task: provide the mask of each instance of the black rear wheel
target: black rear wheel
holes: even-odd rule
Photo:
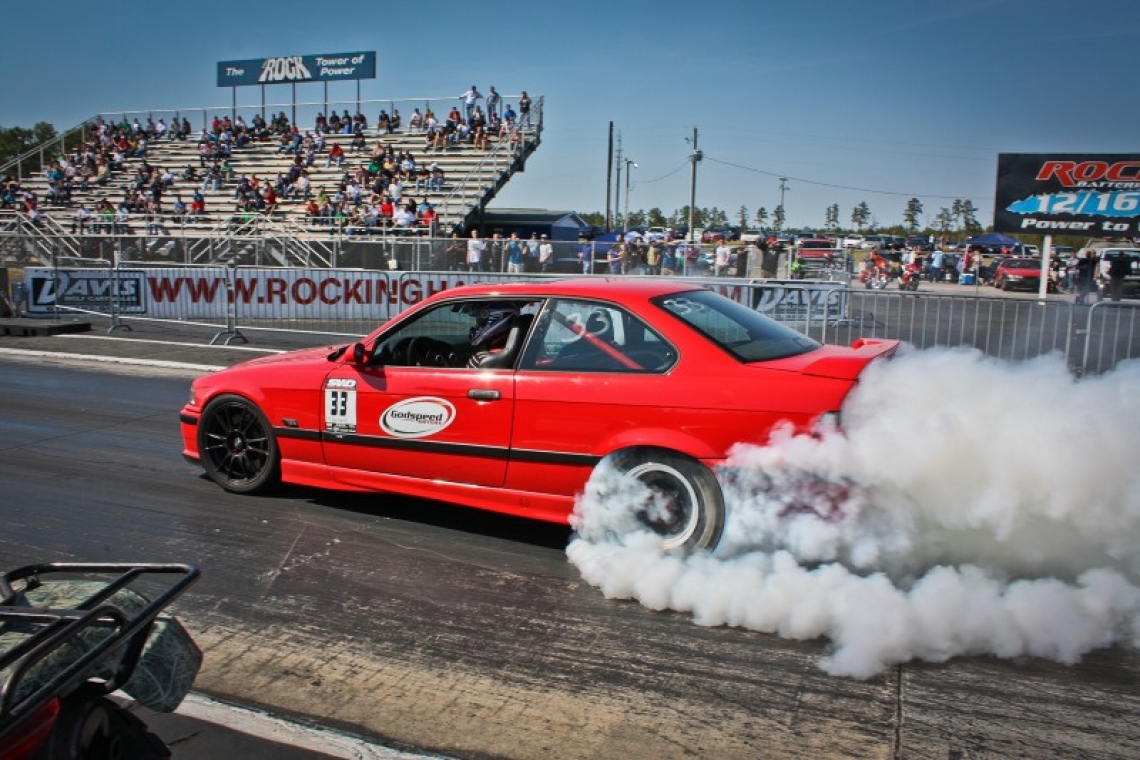
[[[247,399],[234,395],[223,395],[210,402],[203,412],[198,429],[198,449],[202,464],[208,476],[226,490],[237,493],[253,493],[266,490],[280,481],[279,452],[275,437],[267,419],[258,407]]]

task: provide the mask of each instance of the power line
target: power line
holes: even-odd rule
[[[960,200],[963,196],[936,195],[921,193],[906,193],[857,187],[821,182],[763,170],[713,158],[706,154],[705,158],[712,162],[754,173],[799,182],[805,184],[864,193],[905,197],[915,197],[931,199],[937,199]],[[975,200],[982,201],[992,200],[992,198],[975,198]]]
[[[682,164],[678,165],[675,169],[660,177],[652,179],[642,180],[640,179],[635,181],[634,185],[650,184],[662,181],[672,176],[688,166],[690,164],[690,160],[686,159]]]

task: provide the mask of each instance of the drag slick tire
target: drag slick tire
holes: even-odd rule
[[[663,550],[685,552],[697,550],[711,550],[719,543],[724,526],[725,512],[723,495],[715,476],[707,467],[692,459],[672,452],[653,449],[632,449],[615,454],[612,461],[616,468],[646,485],[655,495],[656,506],[647,504],[637,514],[639,520],[663,538]]]
[[[235,493],[254,493],[266,491],[280,481],[280,455],[275,436],[266,417],[256,405],[241,396],[227,394],[215,398],[204,409],[198,427],[198,449],[201,462],[207,475],[226,490]]]

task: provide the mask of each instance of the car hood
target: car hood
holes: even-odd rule
[[[889,357],[896,352],[901,342],[895,340],[873,339],[859,339],[849,346],[825,345],[814,351],[780,360],[756,363],[752,366],[796,372],[805,375],[845,380],[855,380],[868,364],[876,359]]]
[[[296,350],[249,360],[234,366],[248,367],[272,365],[291,365],[321,361],[327,361],[328,356],[342,347],[335,345],[325,345],[327,346],[316,347]]]

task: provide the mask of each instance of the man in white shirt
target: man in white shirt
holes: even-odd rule
[[[714,277],[726,276],[731,254],[731,250],[725,241],[721,241],[715,250],[715,268]]]
[[[552,271],[554,262],[553,255],[554,251],[552,243],[549,240],[547,234],[541,235],[541,241],[538,247],[538,256],[539,268],[542,273],[547,273]]]
[[[485,246],[484,240],[479,239],[478,230],[472,230],[470,238],[467,244],[467,271],[474,272],[482,271],[482,259]]]
[[[475,106],[479,100],[483,98],[482,94],[478,91],[476,85],[473,84],[469,90],[464,93],[460,97],[464,100],[466,116],[468,123],[471,119]]]

